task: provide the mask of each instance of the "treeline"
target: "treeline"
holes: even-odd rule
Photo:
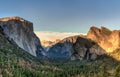
[[[20,51],[16,48],[10,49],[12,48],[11,46],[7,46],[7,47],[0,49],[0,77],[120,77],[120,67],[119,62],[117,62],[114,60],[110,58],[105,58],[105,61],[104,58],[94,61],[72,61],[64,63],[51,63],[47,62],[42,64],[40,63],[36,63],[32,61],[31,60],[28,55],[25,54]]]

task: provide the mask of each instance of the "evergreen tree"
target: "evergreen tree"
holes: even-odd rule
[[[108,77],[107,67],[106,64],[103,64],[101,69],[100,76],[103,77]]]
[[[114,77],[120,77],[120,65],[118,65],[115,70],[115,72]]]

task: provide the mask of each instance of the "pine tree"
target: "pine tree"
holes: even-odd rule
[[[103,77],[108,77],[107,67],[106,64],[103,64],[101,69],[100,76]]]
[[[118,65],[115,70],[115,72],[114,77],[120,77],[120,65]]]

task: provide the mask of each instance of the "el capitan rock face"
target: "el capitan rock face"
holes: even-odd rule
[[[34,56],[39,56],[43,54],[44,52],[44,51],[37,36],[34,34],[33,29],[33,23],[30,22],[25,20],[22,18],[15,16],[13,17],[0,18],[0,25],[3,30],[3,33],[7,35],[9,39],[14,41],[19,47],[23,49],[29,53]]]

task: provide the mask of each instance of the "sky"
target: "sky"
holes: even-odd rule
[[[90,27],[93,26],[98,26],[96,27],[104,26],[109,28],[110,29],[120,29],[120,0],[0,0],[0,18],[4,17],[13,16],[19,16],[23,18],[32,22],[33,22],[34,26],[34,31],[44,31],[61,32],[65,32],[82,33],[87,33]]]

